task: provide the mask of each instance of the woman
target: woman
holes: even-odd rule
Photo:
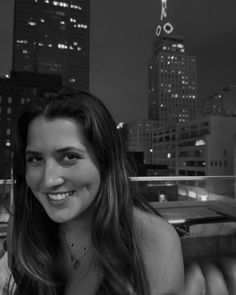
[[[12,250],[9,250],[10,263],[16,284],[15,294],[64,294],[68,295],[79,294],[86,295],[111,294],[156,295],[179,291],[183,285],[183,266],[180,242],[175,230],[156,214],[154,210],[138,197],[133,184],[129,179],[128,168],[115,123],[107,109],[100,100],[88,93],[68,89],[51,99],[39,98],[24,111],[17,120],[13,161],[14,191],[14,215],[12,235]]]

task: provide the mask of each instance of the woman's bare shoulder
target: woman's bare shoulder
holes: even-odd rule
[[[134,212],[135,222],[137,229],[145,243],[149,243],[156,242],[160,245],[164,242],[164,243],[169,240],[172,241],[179,240],[179,238],[176,231],[172,225],[168,223],[165,219],[155,214],[143,211],[135,207]]]
[[[134,209],[134,215],[135,223],[143,254],[147,274],[151,288],[151,294],[159,295],[160,294],[176,291],[182,288],[184,280],[183,261],[180,240],[176,231],[172,225],[162,218],[160,216],[137,209]]]

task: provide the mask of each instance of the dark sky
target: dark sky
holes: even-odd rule
[[[161,8],[161,0],[91,0],[91,43],[90,90],[101,98],[107,105],[117,121],[130,121],[137,118],[147,118],[148,97],[147,92],[148,79],[147,68],[148,61],[152,54],[152,44],[155,33],[156,25],[159,21]],[[199,97],[204,97],[217,91],[228,85],[236,85],[236,0],[168,0],[168,19],[175,27],[175,33],[185,36],[185,47],[188,53],[197,57],[198,85],[198,91]],[[11,63],[12,29],[13,15],[13,0],[0,0],[0,75],[10,71]]]

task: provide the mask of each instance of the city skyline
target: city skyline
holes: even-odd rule
[[[109,108],[117,121],[129,121],[139,118],[147,118],[148,100],[148,61],[152,54],[153,39],[155,35],[155,30],[160,18],[161,8],[161,0],[156,0],[128,2],[122,0],[118,3],[107,0],[91,0],[90,57],[90,90],[101,98]],[[168,17],[175,28],[175,33],[184,36],[187,52],[197,57],[198,94],[200,98],[210,95],[228,85],[236,84],[234,65],[236,58],[234,54],[236,48],[236,44],[233,38],[236,30],[234,19],[236,12],[236,3],[232,0],[227,1],[227,7],[222,1],[204,0],[185,1],[179,2],[168,0]],[[0,2],[0,15],[1,19],[0,32],[1,41],[0,50],[0,75],[10,71],[11,64],[13,7],[13,0]]]

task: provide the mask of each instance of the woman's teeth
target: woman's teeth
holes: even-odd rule
[[[64,193],[54,193],[48,194],[49,198],[52,200],[56,200],[56,201],[65,199],[73,194],[73,192],[68,192]]]

